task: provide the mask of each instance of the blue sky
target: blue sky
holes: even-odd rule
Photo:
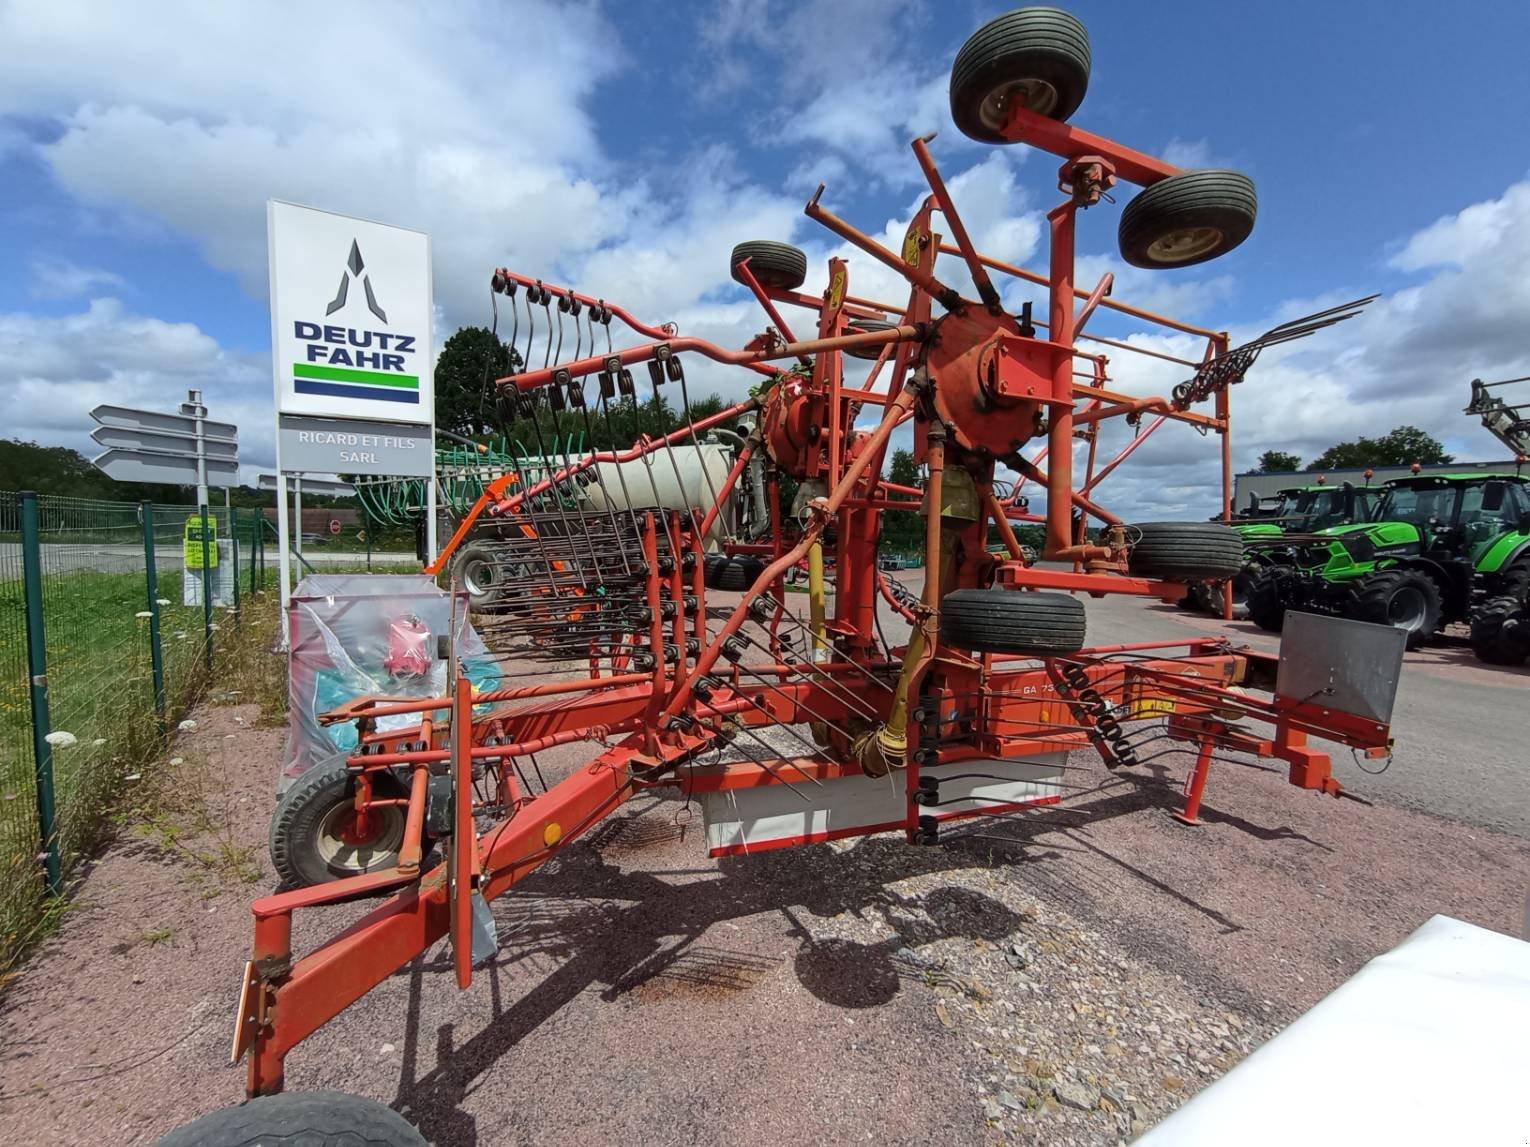
[[[640,315],[738,346],[764,324],[727,278],[727,250],[740,239],[787,238],[807,248],[817,277],[838,244],[800,215],[820,179],[830,208],[874,233],[899,233],[922,188],[907,142],[925,131],[980,244],[1005,257],[1044,265],[1039,218],[1055,200],[1055,158],[968,142],[950,125],[945,92],[951,60],[966,37],[1006,6],[959,2],[572,4],[98,4],[0,1],[0,387],[11,391],[11,434],[86,448],[89,406],[109,399],[167,406],[196,384],[243,430],[251,463],[269,463],[272,424],[263,201],[276,196],[431,231],[442,328],[487,320],[487,273],[501,263],[625,302]],[[1417,421],[1468,458],[1502,453],[1459,412],[1470,377],[1530,372],[1530,192],[1525,125],[1530,4],[1451,10],[1420,3],[1076,3],[1070,6],[1091,31],[1094,78],[1074,122],[1190,166],[1237,166],[1259,185],[1260,222],[1243,248],[1203,268],[1147,273],[1122,267],[1113,252],[1117,207],[1102,205],[1082,220],[1083,278],[1115,270],[1118,295],[1245,336],[1319,303],[1382,290],[1368,317],[1262,364],[1237,393],[1239,464],[1269,445],[1312,455],[1334,440]],[[1210,443],[1165,432],[1123,468],[1110,501],[1130,514],[1209,512],[1215,469]],[[1123,358],[1113,371],[1121,388],[1154,393],[1179,379]],[[858,289],[888,285],[862,259],[851,264]],[[746,380],[706,371],[703,384],[738,393]],[[1144,345],[1176,347],[1176,340],[1142,334]]]

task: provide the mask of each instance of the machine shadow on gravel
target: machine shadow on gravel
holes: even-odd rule
[[[1039,880],[1038,891],[1060,892],[1044,874],[1072,853],[1090,853],[1211,920],[1225,933],[1241,932],[1244,926],[1079,834],[1073,812],[1089,821],[1176,808],[1178,787],[1164,778],[1117,773],[1097,790],[1048,815],[985,823],[982,831],[954,829],[937,848],[913,848],[891,837],[863,839],[846,849],[823,845],[722,859],[714,866],[654,874],[610,861],[672,839],[679,827],[652,823],[652,805],[560,856],[497,906],[501,952],[485,970],[492,985],[493,1019],[460,1046],[449,1023],[436,1030],[436,1068],[416,1077],[423,977],[446,970],[451,956],[443,950],[412,965],[402,1073],[395,1105],[407,1105],[435,1141],[476,1143],[478,1133],[460,1103],[481,1077],[536,1029],[580,996],[598,987],[602,1001],[644,1004],[679,997],[719,997],[746,992],[780,965],[775,957],[701,943],[716,924],[779,911],[800,944],[790,968],[806,991],[834,1008],[863,1009],[887,1005],[906,982],[925,979],[918,949],[950,937],[997,941],[1021,928],[1022,918],[994,898],[952,885],[915,897],[901,895],[888,886],[911,877],[1002,865],[1023,865]],[[877,943],[814,935],[805,920],[879,911],[896,934]],[[1326,847],[1289,827],[1269,828],[1205,806],[1202,819],[1263,839]],[[546,977],[507,1006],[501,1003],[505,975],[546,970]]]

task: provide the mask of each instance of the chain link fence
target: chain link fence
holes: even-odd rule
[[[155,752],[208,679],[220,630],[238,624],[241,597],[267,580],[260,520],[252,511],[211,510],[205,524],[196,508],[0,492],[0,977],[57,901],[70,866],[95,843],[114,792]]]

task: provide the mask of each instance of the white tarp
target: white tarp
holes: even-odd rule
[[[1279,1147],[1335,1145],[1522,1147],[1530,1143],[1530,1107],[1524,1099],[1530,1080],[1530,943],[1437,914],[1394,949],[1374,959],[1291,1026],[1174,1114],[1135,1141],[1141,1147]]]

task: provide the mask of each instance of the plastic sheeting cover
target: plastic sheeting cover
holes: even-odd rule
[[[1522,1096],[1530,1070],[1530,943],[1437,914],[1391,951],[1377,957],[1298,1020],[1175,1113],[1134,1141],[1141,1147],[1278,1147],[1370,1144],[1487,1147],[1530,1144],[1530,1117]]]
[[[447,633],[453,617],[453,599],[426,575],[321,574],[303,578],[294,592],[290,612],[289,736],[279,784],[284,787],[292,778],[355,748],[358,739],[352,722],[322,728],[316,716],[362,695],[420,698],[445,695],[446,662],[437,658],[435,636]],[[470,680],[478,691],[494,689],[500,681],[499,672],[484,643],[468,623],[465,598],[458,597],[456,647]],[[399,638],[404,633],[428,654],[428,660],[399,656]],[[420,723],[417,714],[378,721],[379,729],[412,728]]]

